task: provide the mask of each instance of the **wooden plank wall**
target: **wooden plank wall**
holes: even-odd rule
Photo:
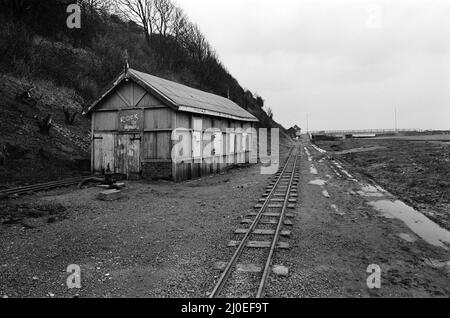
[[[230,153],[230,141],[227,139],[226,128],[240,128],[242,129],[251,127],[251,124],[227,119],[202,115],[201,118],[202,140],[201,144],[203,148],[209,143],[213,144],[210,139],[211,134],[204,134],[205,130],[209,128],[219,128],[222,132],[222,147],[221,151],[214,155],[207,153],[202,155],[201,162],[195,160],[191,157],[185,156],[176,160],[173,164],[173,173],[175,181],[182,181],[201,177],[209,174],[222,172],[228,167],[234,165],[238,158],[241,158],[242,162],[249,162],[249,155],[248,151],[238,151],[243,144],[242,135],[234,136],[235,149],[234,153]],[[192,140],[192,136],[194,117],[198,118],[199,116],[180,112],[176,112],[176,126],[189,129],[186,135],[187,140]],[[192,142],[190,142],[187,150],[192,152]],[[227,159],[234,160],[231,164]],[[209,161],[204,159],[209,158]]]
[[[137,84],[129,82],[121,85],[108,96],[104,100],[95,110],[93,116],[93,135],[100,135],[106,133],[113,134],[116,148],[118,136],[130,132],[141,139],[138,147],[140,154],[140,163],[163,162],[172,162],[172,176],[175,181],[181,181],[223,171],[229,166],[235,164],[227,162],[231,159],[236,162],[238,158],[247,162],[249,157],[245,152],[237,153],[242,146],[242,136],[234,136],[235,152],[229,154],[230,142],[226,137],[226,128],[248,128],[251,124],[223,118],[180,112],[176,112],[149,94]],[[207,141],[203,134],[207,128],[221,128],[223,148],[214,154],[207,154],[199,161],[195,161],[193,157],[193,147],[192,134],[193,130],[201,132],[201,146],[204,147],[208,143],[214,144],[209,136]],[[184,153],[177,154],[178,158],[174,163],[172,159],[172,147],[175,142],[183,142]],[[120,116],[133,116],[133,110],[140,113],[135,123],[124,123],[119,120]],[[182,137],[181,141],[172,141],[172,132],[173,128],[182,128],[186,130]],[[102,156],[102,152],[95,149],[103,146],[99,141],[93,141],[93,161]],[[199,126],[194,128],[194,118],[201,119],[196,121]],[[124,131],[126,127],[131,127],[132,131]],[[205,158],[210,158],[211,162],[205,162]],[[93,167],[98,170],[101,164]],[[119,170],[127,170],[121,166]],[[134,166],[137,161],[133,161]]]
[[[107,132],[111,133],[117,136],[132,132],[137,137],[141,138],[140,145],[133,145],[139,152],[140,162],[157,161],[171,161],[171,132],[173,127],[173,117],[174,111],[149,94],[141,87],[137,84],[130,81],[122,84],[113,91],[98,106],[94,112],[93,119],[93,136],[100,136]],[[141,112],[143,118],[137,118],[139,119],[135,129],[127,123],[120,122],[121,117],[133,115],[136,112]],[[93,149],[93,161],[99,156],[101,156],[101,144],[98,140],[92,143]],[[115,170],[126,171],[123,165],[123,161],[118,161]],[[99,172],[99,165],[93,164],[93,168],[94,172]],[[115,136],[115,149],[118,149],[117,138]],[[136,161],[131,161],[126,164],[131,164],[136,165]],[[115,155],[120,158],[120,153]]]

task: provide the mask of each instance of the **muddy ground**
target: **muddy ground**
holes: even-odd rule
[[[431,245],[418,237],[400,220],[387,217],[371,207],[369,203],[376,198],[361,191],[361,184],[369,183],[365,176],[351,170],[350,166],[344,167],[353,174],[351,179],[340,173],[338,177],[330,161],[322,159],[323,155],[305,142],[304,144],[309,151],[311,162],[304,150],[301,165],[302,176],[299,188],[299,203],[290,241],[291,249],[288,253],[277,253],[273,263],[286,265],[290,271],[288,278],[271,276],[267,296],[273,297],[450,297],[450,262],[449,244],[445,248]],[[372,264],[381,267],[381,288],[367,288],[368,268]],[[401,237],[413,238],[411,242]]]
[[[168,182],[128,182],[123,198],[112,203],[96,200],[100,189],[94,187],[82,189],[71,188],[44,192],[3,203],[0,230],[0,296],[15,297],[188,297],[207,297],[221,272],[213,267],[217,261],[227,261],[234,250],[226,246],[236,228],[242,227],[240,222],[253,208],[266,187],[269,176],[260,174],[259,165],[232,170],[225,174],[179,184]],[[274,263],[289,266],[288,277],[270,277],[267,297],[450,297],[450,268],[445,262],[450,260],[449,249],[429,244],[413,233],[399,220],[385,217],[368,205],[369,198],[354,194],[360,184],[334,175],[329,162],[321,159],[320,153],[303,140],[298,203],[294,213],[290,250],[276,251]],[[371,263],[381,266],[381,289],[369,289],[366,284],[367,268]],[[81,267],[81,289],[68,289],[66,267],[74,263]],[[309,183],[317,179],[327,180],[324,186]],[[309,149],[312,158],[309,162],[303,146]],[[406,234],[412,241],[405,240],[400,234]],[[356,172],[358,178],[364,181],[364,176]],[[313,163],[317,173],[311,169]]]
[[[341,141],[321,141],[316,144],[325,150],[337,152],[354,148],[362,148],[379,147],[372,151],[343,154],[331,154],[338,159],[352,167],[352,169],[375,181],[386,189],[425,214],[446,229],[450,231],[450,135],[431,136],[410,136],[403,139],[349,139]],[[419,141],[426,137],[428,141]]]
[[[55,190],[1,203],[0,248],[0,296],[17,297],[70,297],[76,295],[84,297],[206,297],[219,273],[214,268],[215,262],[230,258],[232,251],[225,246],[232,236],[232,228],[253,206],[264,189],[269,176],[260,174],[260,166],[251,166],[242,168],[235,168],[224,174],[178,184],[170,182],[128,182],[123,198],[113,202],[99,201],[96,197],[102,189],[93,187],[79,190],[75,188]],[[78,264],[82,271],[82,289],[70,291],[66,286],[68,264]]]

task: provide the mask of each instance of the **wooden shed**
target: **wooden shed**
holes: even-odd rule
[[[91,169],[95,174],[109,171],[122,174],[131,179],[147,178],[152,179],[168,179],[180,181],[218,172],[235,163],[249,162],[254,137],[251,131],[257,119],[251,114],[230,100],[226,98],[163,79],[128,68],[116,79],[108,90],[84,112],[92,115],[92,140]],[[213,126],[221,131],[210,133]],[[227,128],[235,129],[235,132],[227,133]]]

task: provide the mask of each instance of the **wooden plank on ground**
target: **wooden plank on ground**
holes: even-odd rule
[[[248,241],[246,246],[250,248],[270,248],[271,244],[271,241]],[[289,249],[289,243],[285,242],[279,242],[276,244],[276,248],[283,249]],[[228,247],[234,247],[239,245],[240,243],[240,241],[235,241],[233,240],[228,243]]]
[[[278,224],[278,220],[276,219],[264,219],[259,221],[262,224],[274,224],[272,225]],[[244,224],[250,224],[254,221],[250,219],[242,219],[241,223]],[[293,225],[293,222],[290,220],[287,219],[283,221],[284,225],[291,226]]]
[[[273,235],[275,234],[275,230],[269,229],[255,229],[252,233],[252,234],[259,235]],[[248,230],[248,229],[236,229],[235,234],[246,234]],[[289,236],[291,235],[291,231],[287,230],[282,230],[280,233],[281,236]]]
[[[280,215],[280,213],[276,212],[267,212],[263,213],[263,216],[268,217],[279,217]],[[246,215],[250,216],[255,216],[259,213],[255,212],[251,212]],[[294,217],[294,214],[290,213],[285,213],[285,216],[288,217]]]

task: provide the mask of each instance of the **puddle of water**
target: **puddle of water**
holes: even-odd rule
[[[430,244],[441,247],[448,250],[446,244],[450,244],[450,232],[442,228],[424,215],[401,201],[397,200],[393,201],[387,200],[380,200],[378,201],[374,201],[367,203],[383,214],[383,216],[390,218],[396,218],[402,221],[417,235]]]
[[[307,153],[308,161],[312,161],[312,159],[311,155],[309,151],[305,146],[304,148],[306,155]]]
[[[340,163],[336,161],[332,161],[335,166],[337,167],[340,172],[342,172],[342,174],[346,175],[349,179],[356,182],[357,180],[357,179],[353,177],[349,172],[344,169]]]
[[[398,233],[397,235],[404,240],[411,243],[416,241],[416,238],[415,238],[410,235],[406,233]]]
[[[307,155],[310,156],[310,154],[309,150],[305,147],[304,146],[304,150]]]
[[[345,215],[345,213],[340,211],[339,211],[338,207],[334,204],[332,204],[331,207],[335,212],[337,214],[341,215]]]
[[[313,174],[318,174],[318,172],[314,165],[311,165],[310,169],[310,173]]]
[[[358,191],[356,192],[362,196],[371,197],[383,197],[385,194],[380,191],[381,188],[366,184],[365,185],[361,185],[361,189]]]
[[[338,178],[340,178],[343,176],[335,169],[337,168],[335,168],[331,165],[329,166],[334,173]]]
[[[326,153],[326,151],[320,148],[313,144],[310,145],[319,152],[322,153]]]
[[[326,183],[326,181],[321,179],[315,179],[317,180],[313,180],[309,182],[309,184],[321,186],[324,186]]]
[[[322,190],[322,193],[325,197],[330,198],[330,196],[327,190]]]

